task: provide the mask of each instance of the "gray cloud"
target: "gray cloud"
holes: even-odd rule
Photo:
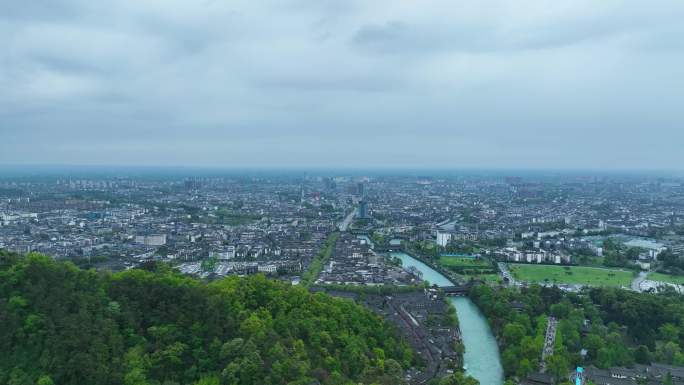
[[[677,143],[684,143],[684,114],[680,105],[684,95],[684,48],[682,44],[684,4],[677,0],[646,3],[613,0],[602,2],[579,0],[554,2],[486,0],[479,2],[427,1],[240,1],[224,2],[55,0],[1,3],[0,14],[0,163],[169,164],[229,166],[326,166],[680,168],[684,158]]]
[[[560,48],[576,44],[589,43],[600,43],[604,39],[632,33],[652,33],[660,29],[669,28],[671,32],[684,32],[680,20],[684,15],[680,9],[675,9],[674,13],[650,14],[639,14],[635,9],[629,9],[622,13],[610,14],[591,14],[580,17],[556,18],[518,25],[513,28],[505,23],[493,23],[489,20],[481,20],[477,19],[451,22],[449,17],[438,16],[421,24],[411,24],[396,19],[379,24],[369,24],[361,26],[354,34],[351,43],[363,50],[380,53],[424,52],[429,51],[480,53]],[[670,37],[678,33],[670,33]]]
[[[46,21],[53,21],[73,17],[79,14],[79,10],[77,5],[69,1],[57,0],[38,0],[29,2],[9,1],[0,3],[0,19],[21,22],[41,20]]]

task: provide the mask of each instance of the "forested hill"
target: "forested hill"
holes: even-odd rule
[[[232,277],[209,283],[181,276],[163,265],[153,271],[133,270],[115,275],[82,270],[68,263],[58,263],[42,255],[19,256],[0,252],[0,384],[68,384],[81,385],[114,384],[138,385],[149,384],[264,384],[344,384],[359,383],[402,384],[402,369],[413,362],[412,352],[379,317],[348,301],[310,293],[303,289],[256,276],[245,278]]]

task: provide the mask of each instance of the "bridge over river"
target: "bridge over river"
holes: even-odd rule
[[[467,283],[469,284],[450,286],[441,286],[440,289],[448,296],[463,296],[467,295],[467,294],[472,287],[474,285],[471,283]]]
[[[488,323],[475,304],[466,296],[468,285],[458,286],[441,274],[420,261],[403,252],[391,252],[390,255],[401,259],[404,266],[417,268],[423,275],[423,279],[442,288],[449,294],[453,296],[450,300],[456,309],[462,336],[466,351],[464,355],[464,362],[467,373],[477,379],[481,385],[503,385],[504,379],[497,342],[489,327]]]

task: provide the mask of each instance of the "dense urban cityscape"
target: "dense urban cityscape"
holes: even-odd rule
[[[493,172],[446,173],[424,176],[387,173],[345,174],[288,171],[253,174],[233,172],[179,176],[149,174],[133,177],[119,175],[57,174],[0,179],[0,249],[23,255],[38,253],[88,269],[114,272],[165,264],[184,274],[211,281],[230,275],[243,276],[261,274],[288,284],[356,301],[395,325],[422,362],[404,370],[404,380],[415,384],[446,376],[462,369],[482,382],[488,382],[487,374],[531,384],[560,382],[577,374],[571,367],[588,364],[580,379],[597,384],[633,384],[669,372],[675,382],[684,381],[684,368],[661,366],[684,364],[684,355],[673,339],[666,352],[660,341],[647,351],[650,359],[629,370],[634,359],[605,359],[577,340],[575,353],[556,341],[559,317],[551,303],[548,321],[536,321],[531,330],[546,329],[544,348],[523,367],[506,362],[509,327],[498,330],[496,318],[488,320],[495,336],[481,319],[482,339],[491,341],[474,344],[465,335],[464,306],[456,296],[469,295],[489,318],[487,305],[480,304],[483,287],[521,292],[550,290],[557,299],[578,298],[593,290],[616,289],[652,295],[678,295],[684,288],[684,178],[661,175],[531,172],[516,174]],[[503,352],[503,370],[490,362],[478,368],[478,355],[494,355],[497,362],[500,348]],[[520,312],[530,311],[522,298],[505,305]],[[583,328],[592,321],[587,315]]]
[[[374,239],[380,248],[402,243],[429,253],[475,253],[500,262],[569,265],[592,265],[680,271],[676,265],[663,267],[656,257],[666,251],[678,256],[684,251],[684,181],[676,178],[627,176],[547,176],[541,174],[525,178],[502,176],[424,177],[381,176],[371,177],[295,175],[201,177],[172,179],[110,177],[106,178],[26,178],[0,181],[0,248],[23,253],[37,252],[115,271],[132,267],[149,260],[165,260],[179,266],[182,271],[202,275],[260,272],[295,277],[306,270],[326,239],[337,230],[367,237],[359,243],[347,240],[345,250],[335,250],[335,255],[349,254],[352,259],[367,258]],[[374,284],[374,274],[324,279],[338,283]],[[606,239],[613,245],[625,245],[629,258],[615,260],[605,247]],[[382,269],[382,261],[364,262]],[[349,274],[362,270],[349,267]]]

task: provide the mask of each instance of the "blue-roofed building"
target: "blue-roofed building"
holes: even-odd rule
[[[576,368],[575,377],[575,385],[583,385],[584,383],[584,378],[583,374],[584,370],[582,367],[578,367]]]

